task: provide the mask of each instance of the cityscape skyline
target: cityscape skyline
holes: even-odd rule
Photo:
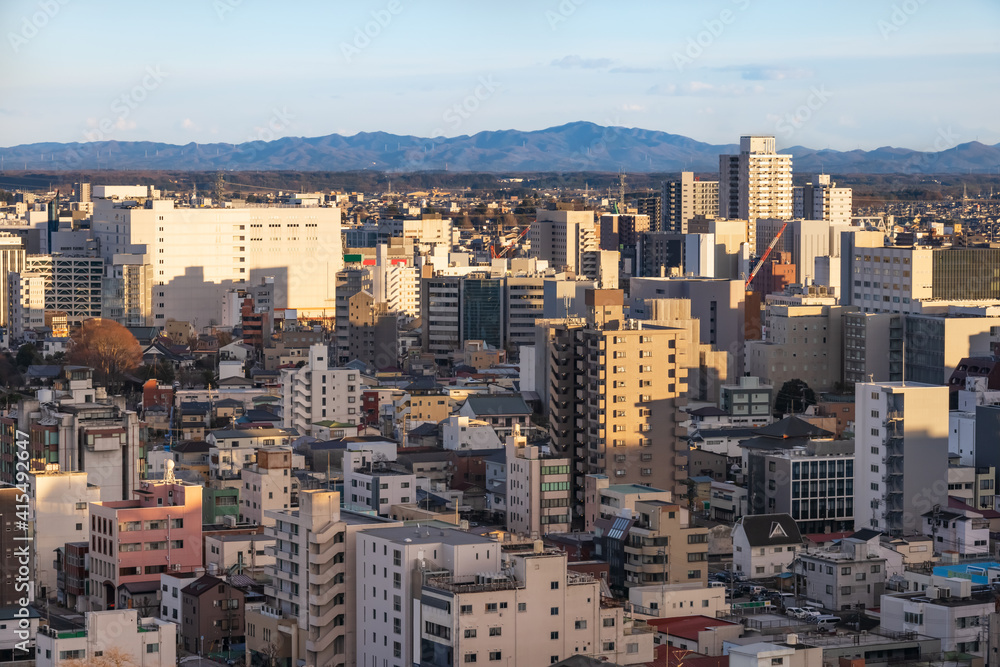
[[[299,11],[282,13],[234,0],[175,4],[173,12],[161,16],[114,1],[100,3],[104,11],[85,12],[72,3],[9,2],[0,9],[0,19],[8,26],[2,58],[7,64],[8,102],[0,106],[2,147],[45,141],[146,140],[176,143],[239,142],[261,139],[381,131],[426,137],[471,135],[480,131],[512,128],[529,131],[576,121],[665,131],[719,144],[729,142],[734,132],[776,135],[779,149],[797,145],[841,150],[895,146],[929,151],[942,128],[958,136],[958,141],[1000,142],[1000,129],[992,113],[997,94],[981,84],[999,44],[989,28],[1000,9],[985,1],[944,8],[927,3],[848,3],[835,13],[785,3],[765,9],[749,0],[684,7],[640,3],[611,9],[575,0],[536,6],[518,2],[499,13],[477,8],[435,12],[397,0],[331,8],[309,2]],[[826,39],[818,39],[808,27],[821,21]],[[485,26],[502,40],[482,39]],[[72,60],[75,77],[66,77],[66,61]],[[63,104],[51,104],[54,88]]]

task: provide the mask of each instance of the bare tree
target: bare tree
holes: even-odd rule
[[[112,320],[95,318],[85,321],[73,336],[73,346],[68,358],[70,363],[87,366],[94,369],[96,379],[103,382],[112,390],[120,389],[126,373],[134,369],[141,363],[142,357],[141,347],[135,337],[122,325]]]

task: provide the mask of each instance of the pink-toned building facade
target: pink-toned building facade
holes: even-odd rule
[[[188,572],[202,566],[202,486],[174,481],[142,482],[135,500],[96,502],[90,504],[90,611],[107,610],[117,608],[118,587],[123,584],[159,582],[161,572]]]

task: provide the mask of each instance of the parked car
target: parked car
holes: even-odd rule
[[[823,611],[813,607],[805,607],[802,609],[806,612],[804,618],[807,622],[814,623],[817,618],[823,615]]]
[[[788,607],[785,612],[787,616],[798,619],[802,619],[806,614],[805,610],[799,607]]]
[[[833,631],[841,621],[841,618],[837,616],[824,614],[817,617],[814,622],[817,626],[817,629],[821,631]]]

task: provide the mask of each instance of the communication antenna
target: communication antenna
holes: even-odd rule
[[[225,207],[223,203],[225,187],[224,175],[222,171],[219,171],[216,178],[213,199],[213,203],[214,207],[219,208]]]

